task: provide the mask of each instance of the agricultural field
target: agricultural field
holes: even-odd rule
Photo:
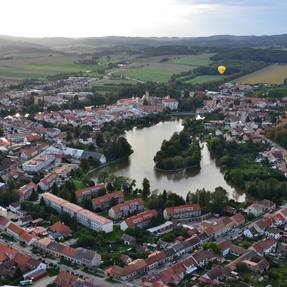
[[[13,79],[18,79],[31,78],[35,77],[40,78],[50,75],[54,75],[58,73],[72,73],[81,72],[88,73],[93,75],[97,73],[105,68],[105,64],[87,65],[74,63],[75,58],[69,57],[44,57],[28,59],[20,59],[8,60],[0,61],[0,78]]]
[[[168,63],[182,65],[201,66],[208,66],[213,62],[209,59],[215,54],[209,53],[203,53],[205,54],[193,55],[181,56],[172,58],[168,61],[166,62]]]
[[[236,82],[246,84],[255,84],[259,83],[274,84],[282,84],[287,77],[287,65],[279,64],[274,64],[267,67],[252,73],[244,76],[234,81]]]
[[[91,73],[97,73],[102,66],[97,65],[93,65],[71,64],[28,64],[26,65],[22,65],[14,67],[0,67],[0,77],[5,78],[15,78],[20,79],[36,77],[44,77],[49,75],[53,75],[59,73],[74,73],[78,72]]]
[[[202,84],[208,82],[219,80],[223,78],[225,76],[215,75],[201,75],[199,76],[198,76],[194,78],[186,80],[184,82],[195,85],[198,84]]]
[[[128,68],[117,73],[117,74],[121,74],[125,76],[130,79],[135,79],[139,81],[145,82],[149,81],[160,82],[166,82],[170,79],[172,75],[177,74],[179,74],[186,71],[192,70],[192,67],[185,65],[168,64],[160,63],[150,63],[144,65],[144,64],[139,66],[133,65],[129,66]]]

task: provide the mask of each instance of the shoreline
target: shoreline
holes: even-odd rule
[[[186,167],[178,169],[170,169],[168,170],[159,168],[155,166],[154,165],[154,170],[161,172],[173,173],[174,171],[174,173],[181,172],[191,169],[199,169],[201,168],[200,163],[199,165]]]

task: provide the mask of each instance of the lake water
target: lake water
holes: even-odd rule
[[[174,132],[182,130],[182,125],[180,120],[175,120],[160,123],[151,127],[140,129],[135,128],[126,132],[126,138],[132,147],[134,152],[127,161],[115,164],[106,168],[106,170],[115,175],[128,177],[136,180],[138,186],[142,187],[143,177],[149,179],[152,190],[158,189],[161,193],[164,189],[172,191],[180,195],[185,199],[186,195],[189,191],[194,192],[198,189],[204,188],[207,190],[213,191],[216,187],[220,186],[227,190],[230,198],[240,201],[244,201],[244,195],[238,195],[234,189],[225,181],[224,176],[216,165],[214,160],[210,156],[206,143],[203,143],[201,165],[201,169],[197,171],[170,173],[159,172],[154,169],[154,163],[153,159],[157,151],[159,150],[163,140],[171,137]]]

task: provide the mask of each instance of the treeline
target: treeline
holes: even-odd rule
[[[248,194],[256,198],[264,198],[273,200],[279,202],[285,197],[287,196],[286,181],[284,175],[270,168],[268,162],[264,162],[261,164],[256,163],[256,155],[266,149],[266,145],[262,144],[255,144],[251,142],[240,144],[233,142],[227,142],[221,137],[212,137],[208,142],[208,146],[212,156],[216,158],[217,162],[225,172],[225,179],[239,190],[244,191]],[[263,186],[264,184],[265,188],[258,188]]]
[[[267,129],[266,133],[267,137],[274,141],[281,146],[286,149],[287,149],[287,127],[285,126],[280,127]]]
[[[201,152],[199,142],[191,139],[191,135],[185,130],[184,130],[179,133],[174,133],[170,140],[164,140],[161,146],[161,149],[157,153],[154,158],[156,164],[156,168],[167,170],[174,170],[186,168],[200,168]]]
[[[207,212],[219,213],[221,214],[224,207],[228,204],[229,200],[227,195],[227,191],[224,188],[220,187],[216,187],[214,191],[213,192],[205,190],[205,189],[198,190],[194,193],[189,192],[187,195],[186,202],[189,203],[198,203],[204,213]]]
[[[169,120],[171,118],[168,112],[161,112],[163,113],[153,114],[149,114],[143,117],[139,118],[130,118],[115,122],[116,121],[110,121],[112,122],[105,123],[101,130],[101,132],[106,133],[108,133],[120,135],[124,133],[126,131],[131,129],[135,127],[140,128],[152,126],[160,122],[161,121]]]
[[[117,137],[119,138],[111,139],[110,141],[106,140],[104,144],[103,151],[108,161],[129,157],[129,155],[133,153],[132,147],[131,146],[126,139],[127,138],[121,137]]]
[[[247,61],[261,61],[267,63],[287,63],[287,51],[283,50],[273,49],[261,49],[245,48],[241,48],[239,49],[230,49],[220,52],[212,57],[211,59],[215,61],[228,60],[233,60],[240,61],[238,60]]]

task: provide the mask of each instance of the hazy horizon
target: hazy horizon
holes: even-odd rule
[[[63,0],[59,1],[53,0],[44,0],[40,1],[34,0],[9,0],[1,4],[2,14],[0,20],[0,35],[4,35],[35,38],[56,37],[76,38],[117,36],[130,37],[203,37],[217,35],[234,35],[238,36],[253,35],[270,35],[286,33],[287,20],[286,16],[287,4],[284,0],[176,0],[148,0],[144,1],[128,0],[117,1],[113,0],[98,1],[90,0]]]

